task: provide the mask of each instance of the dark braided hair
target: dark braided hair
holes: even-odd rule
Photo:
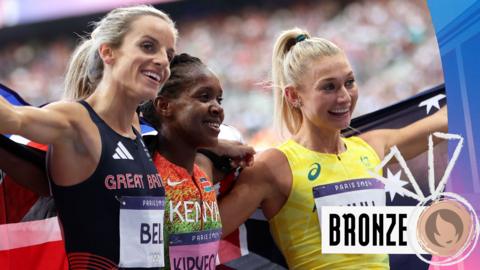
[[[178,98],[181,93],[196,83],[195,78],[193,74],[195,70],[206,67],[199,58],[190,55],[185,53],[181,53],[183,54],[175,55],[170,64],[171,75],[164,85],[157,94],[157,96],[162,96],[173,99]],[[139,108],[139,112],[141,112],[143,118],[148,122],[153,125],[155,129],[159,129],[161,123],[156,112],[153,100],[149,100],[141,105]]]

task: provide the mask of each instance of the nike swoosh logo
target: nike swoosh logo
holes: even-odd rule
[[[186,181],[187,181],[187,179],[183,179],[179,181],[173,181],[168,178],[167,180],[167,184],[170,186],[174,187]]]

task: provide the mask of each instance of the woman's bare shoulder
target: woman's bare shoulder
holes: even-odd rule
[[[261,161],[271,166],[278,166],[283,165],[288,163],[286,156],[279,150],[275,148],[270,148],[263,151],[259,152],[258,157],[256,157],[256,161]]]
[[[275,148],[272,148],[259,152],[255,158],[254,165],[246,170],[252,170],[253,174],[260,175],[266,180],[276,182],[284,178],[285,174],[289,174],[290,170],[286,156],[279,150]]]
[[[86,127],[91,126],[88,124],[93,124],[90,117],[87,109],[83,105],[78,102],[74,101],[63,101],[59,101],[53,102],[43,107],[45,109],[58,115],[59,115],[70,123],[72,128],[76,129],[78,131]]]
[[[70,117],[73,118],[80,116],[85,113],[87,113],[87,111],[83,105],[82,105],[78,102],[72,101],[63,100],[59,101],[56,101],[48,104],[40,108],[44,109],[54,111],[65,114],[65,115]]]

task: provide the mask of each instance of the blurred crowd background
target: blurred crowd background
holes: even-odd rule
[[[383,0],[343,1],[328,0],[324,1],[270,1],[260,4],[256,1],[228,1],[205,1],[201,5],[197,3],[188,9],[189,1],[181,1],[182,9],[168,12],[177,3],[160,4],[156,6],[171,14],[178,26],[180,35],[178,51],[190,53],[200,58],[218,74],[225,92],[224,107],[226,114],[225,122],[239,129],[248,141],[259,148],[272,145],[276,139],[271,130],[273,102],[270,84],[271,54],[274,41],[281,31],[296,26],[307,29],[311,34],[332,40],[346,51],[353,66],[360,92],[360,97],[354,117],[358,116],[400,101],[428,88],[443,83],[443,76],[437,42],[429,13],[424,0]],[[18,92],[31,104],[38,105],[60,99],[63,91],[63,77],[69,57],[79,38],[88,28],[82,31],[64,26],[65,31],[46,35],[36,35],[33,31],[30,37],[3,39],[0,45],[0,82]]]

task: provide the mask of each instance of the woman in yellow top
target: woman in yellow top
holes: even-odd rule
[[[275,44],[273,55],[273,78],[275,98],[275,118],[281,130],[288,131],[290,138],[278,147],[264,151],[257,157],[253,166],[244,170],[231,193],[220,202],[224,236],[248,218],[259,204],[269,222],[272,235],[287,261],[289,268],[296,269],[389,269],[388,254],[322,254],[320,225],[317,215],[317,205],[385,205],[385,193],[380,182],[372,178],[368,171],[375,168],[392,146],[396,145],[406,159],[413,157],[427,149],[427,136],[434,131],[447,131],[447,119],[446,108],[427,118],[400,129],[386,129],[370,131],[357,137],[345,138],[341,137],[341,130],[349,127],[351,116],[358,98],[358,91],[353,72],[345,53],[330,41],[310,36],[306,31],[297,28],[282,32]]]

